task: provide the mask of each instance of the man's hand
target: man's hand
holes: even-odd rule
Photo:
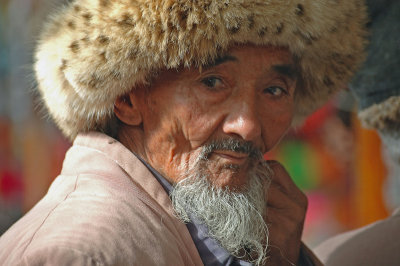
[[[287,172],[281,164],[275,161],[267,161],[273,172],[271,184],[269,188],[266,192],[267,197],[267,216],[266,221],[269,231],[268,252],[269,258],[266,265],[296,265],[299,259],[302,232],[308,203],[307,198],[303,192],[296,186]]]

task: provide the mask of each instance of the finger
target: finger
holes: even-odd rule
[[[279,162],[275,161],[267,161],[267,162],[271,169],[273,173],[272,176],[271,184],[272,184],[276,183],[281,189],[281,190],[294,200],[301,201],[299,202],[303,205],[307,205],[308,203],[307,197],[305,195],[297,186],[293,181],[289,174],[286,170]]]
[[[300,208],[302,210],[306,210],[308,206],[308,201],[307,197],[301,190],[296,187],[292,191],[288,191],[281,186],[280,184],[273,181],[270,183],[269,187],[265,189],[265,197],[268,206],[271,206],[280,209]]]
[[[304,219],[306,211],[306,206],[302,205],[297,202],[281,196],[280,191],[276,191],[276,195],[272,194],[269,201],[267,203],[267,207],[266,211],[268,219],[271,221],[277,221],[283,219],[289,219],[293,221],[300,221]],[[270,214],[272,212],[277,213],[280,215],[271,216]]]
[[[282,234],[282,236],[287,236],[289,234],[301,232],[304,225],[303,220],[301,219],[294,220],[289,217],[284,217],[280,216],[280,212],[274,209],[270,209],[266,220],[271,235],[275,235]],[[276,217],[280,217],[277,220]]]
[[[270,206],[280,209],[283,208],[288,209],[292,207],[293,207],[295,201],[288,196],[282,189],[279,185],[280,184],[274,184],[272,182],[267,192],[267,205]]]
[[[267,209],[274,209],[279,210],[283,213],[281,215],[292,218],[301,217],[305,216],[306,211],[308,206],[308,200],[305,194],[296,187],[296,192],[291,193],[287,193],[278,183],[272,182],[269,188],[266,192]]]
[[[284,225],[284,222],[291,224],[297,224],[301,223],[302,224],[305,219],[306,212],[303,212],[305,211],[298,209],[294,209],[290,211],[292,212],[287,212],[287,210],[274,208],[275,207],[268,207],[266,211],[266,219],[265,219],[268,223],[275,224],[282,226]]]
[[[297,187],[293,181],[289,174],[283,166],[283,165],[276,161],[270,160],[272,161],[267,161],[268,164],[273,173],[272,177],[272,181],[278,183],[283,188],[287,191],[291,191],[293,188],[297,188]]]

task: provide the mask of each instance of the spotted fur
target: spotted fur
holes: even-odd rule
[[[296,117],[300,118],[305,116],[325,102],[330,95],[345,85],[362,60],[365,42],[365,30],[366,14],[363,0],[348,0],[339,2],[332,0],[177,0],[75,0],[55,14],[46,25],[39,40],[35,55],[35,68],[39,91],[51,115],[66,136],[73,140],[79,132],[94,130],[104,130],[112,116],[115,99],[131,90],[139,83],[144,81],[149,74],[162,68],[176,68],[180,66],[200,66],[213,60],[219,52],[226,50],[233,44],[250,43],[258,45],[273,45],[287,47],[298,61],[301,77],[296,93]]]

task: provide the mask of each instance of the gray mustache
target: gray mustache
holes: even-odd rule
[[[264,157],[261,151],[252,144],[254,143],[247,141],[241,141],[237,139],[233,138],[229,138],[225,139],[214,140],[204,145],[200,155],[201,159],[207,160],[214,151],[219,150],[230,151],[248,154],[250,158],[260,160]]]

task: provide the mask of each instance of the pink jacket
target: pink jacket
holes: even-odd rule
[[[145,166],[123,145],[104,134],[92,132],[77,137],[71,149],[67,152],[62,171],[52,184],[46,196],[31,210],[5,233],[0,237],[0,265],[134,265],[202,265],[202,262],[185,224],[174,217],[171,202],[166,192]]]
[[[355,265],[372,266],[378,266],[382,265],[387,266],[396,265],[400,265],[400,207],[392,214],[392,216],[355,230],[347,232],[331,238],[316,247],[315,251],[325,265],[330,266],[351,266]]]

